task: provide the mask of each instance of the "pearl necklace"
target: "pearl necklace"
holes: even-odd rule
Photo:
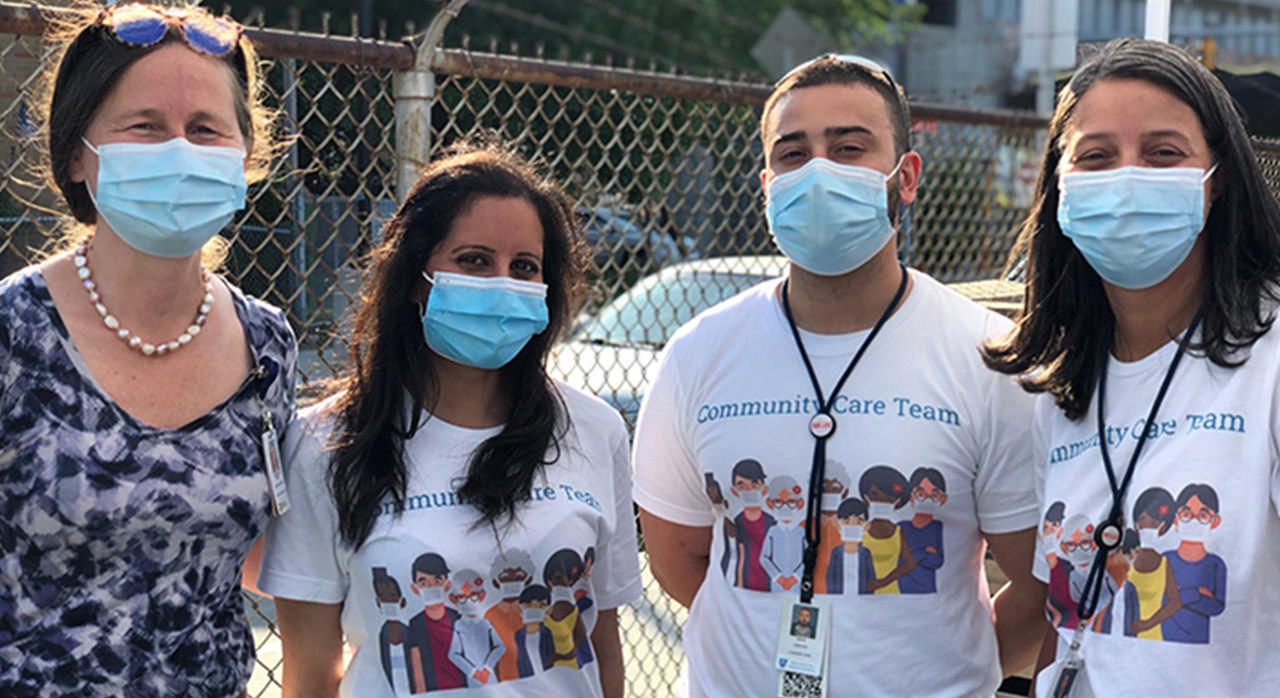
[[[105,326],[112,331],[131,348],[139,351],[146,356],[160,356],[175,351],[191,342],[201,331],[213,306],[214,299],[211,278],[202,265],[200,271],[204,287],[204,294],[193,323],[186,330],[174,340],[157,344],[148,343],[121,326],[118,320],[104,305],[89,267],[87,257],[88,243],[81,245],[75,249],[73,260],[78,276],[87,292],[90,300],[102,318]]]

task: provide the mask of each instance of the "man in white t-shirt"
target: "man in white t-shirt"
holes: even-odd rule
[[[769,230],[791,262],[787,280],[768,281],[698,316],[670,340],[640,414],[635,445],[635,489],[652,570],[665,591],[690,609],[684,633],[687,691],[693,696],[789,695],[809,679],[777,670],[789,609],[803,589],[815,591],[830,618],[825,677],[828,695],[951,696],[992,695],[1001,677],[1031,664],[1044,629],[1044,586],[1030,575],[1038,518],[1030,448],[1031,400],[1009,379],[986,370],[976,349],[984,338],[1007,331],[1011,324],[916,271],[908,273],[897,264],[894,218],[916,195],[922,161],[909,147],[909,118],[904,97],[887,73],[850,57],[823,57],[795,70],[777,84],[762,113]],[[987,547],[1012,581],[991,602],[982,570]],[[778,560],[793,564],[796,540],[806,561],[826,551],[821,584],[814,584],[813,562],[784,570]],[[797,535],[788,536],[780,513],[794,496],[801,502]],[[842,384],[840,376],[874,333],[855,369]],[[815,462],[833,468],[817,480]],[[818,437],[825,438],[825,458],[814,448]],[[814,544],[809,527],[822,529]]]

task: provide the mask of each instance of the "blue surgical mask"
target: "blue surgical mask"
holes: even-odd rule
[[[422,320],[425,340],[429,348],[439,355],[462,364],[483,369],[497,369],[509,363],[535,334],[542,332],[548,326],[549,316],[545,299],[547,288],[545,284],[502,277],[480,277],[439,271],[433,279],[423,271],[422,275],[432,286]]]
[[[110,143],[95,147],[86,140],[84,145],[97,154],[99,161],[96,187],[88,190],[99,214],[119,237],[139,252],[159,257],[180,258],[195,254],[230,221],[235,212],[243,208],[247,189],[244,167],[245,150],[237,148],[194,145],[181,137],[162,143]]]
[[[779,248],[791,261],[811,273],[823,276],[839,276],[860,267],[884,247],[894,232],[889,216],[887,182],[898,170],[903,160],[888,175],[869,168],[838,164],[828,159],[815,157],[796,170],[776,176],[768,182],[767,218],[770,230]]]
[[[1110,170],[1066,173],[1060,176],[1057,218],[1060,227],[1102,279],[1118,287],[1129,289],[1149,288],[1168,278],[1187,257],[1204,225],[1204,183],[1216,169],[1216,165],[1207,172],[1196,168],[1150,168],[1130,166]]]

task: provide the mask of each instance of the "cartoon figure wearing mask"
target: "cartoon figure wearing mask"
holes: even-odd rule
[[[841,546],[833,550],[828,561],[826,582],[827,594],[855,593],[866,593],[860,587],[860,580],[874,578],[870,554],[861,544],[867,519],[867,505],[859,498],[849,498],[841,502],[837,510],[837,519],[840,526]]]
[[[590,594],[590,576],[595,562],[595,546],[589,546],[583,553],[584,571],[573,587],[575,602],[582,616],[584,624],[593,629],[598,615],[598,611]]]
[[[1049,584],[1046,599],[1046,612],[1050,623],[1055,627],[1075,627],[1076,605],[1071,599],[1069,586],[1070,564],[1061,555],[1060,545],[1063,534],[1063,524],[1065,517],[1065,502],[1056,501],[1046,509],[1040,536],[1041,549],[1049,566]]]
[[[843,463],[829,458],[826,462],[820,501],[820,515],[821,531],[814,573],[814,591],[818,594],[834,593],[829,590],[827,581],[830,561],[833,554],[844,545],[839,531],[841,525],[837,519],[837,510],[849,493],[850,481]]]
[[[877,465],[865,471],[859,481],[859,491],[868,507],[868,522],[861,544],[869,552],[872,563],[868,576],[860,579],[860,594],[901,594],[899,580],[915,569],[917,563],[904,535],[897,523],[897,510],[904,506],[909,497],[907,480],[899,471],[886,465]]]
[[[519,600],[524,625],[514,634],[519,677],[526,678],[539,674],[551,668],[554,649],[554,642],[551,631],[544,623],[547,610],[551,602],[550,592],[542,585],[535,584],[527,587],[522,591]]]
[[[592,660],[589,649],[587,633],[574,597],[573,586],[581,576],[585,567],[584,562],[576,551],[567,548],[556,551],[548,558],[543,570],[543,581],[550,591],[551,605],[542,623],[550,630],[553,641],[552,664],[575,669]],[[584,645],[587,649],[585,655],[580,650]]]
[[[1126,607],[1124,590],[1124,586],[1140,545],[1139,533],[1135,529],[1125,529],[1119,546],[1111,551],[1107,558],[1106,572],[1111,578],[1111,583],[1122,592],[1115,594],[1106,606],[1098,609],[1090,628],[1095,632],[1107,634],[1111,632],[1113,617],[1118,617],[1123,620]]]
[[[1224,561],[1218,556],[1207,551],[1206,542],[1211,532],[1222,523],[1217,492],[1209,484],[1189,484],[1181,491],[1176,502],[1176,525],[1181,541],[1176,549],[1165,553],[1180,591],[1181,607],[1163,626],[1164,640],[1207,645],[1210,640],[1210,618],[1221,614],[1225,608],[1227,568]]]
[[[1172,526],[1176,515],[1175,500],[1168,491],[1160,487],[1151,487],[1138,496],[1133,509],[1133,520],[1139,539],[1132,566],[1128,572],[1123,590],[1124,604],[1123,631],[1126,636],[1157,640],[1163,640],[1162,624],[1181,607],[1177,584],[1169,561],[1159,551],[1166,546],[1159,541]]]
[[[409,622],[408,641],[411,673],[415,692],[460,688],[464,686],[463,674],[448,658],[459,613],[445,605],[446,595],[451,588],[448,565],[439,554],[427,553],[417,557],[411,565],[412,582],[411,589],[424,605],[423,611],[416,613]]]
[[[461,618],[454,624],[454,633],[448,657],[463,672],[468,688],[489,685],[499,682],[495,669],[507,648],[490,622],[482,616],[484,602],[487,596],[484,579],[479,572],[465,568],[453,574],[452,585],[453,592],[449,597],[461,614]]]
[[[776,525],[769,529],[764,538],[760,560],[774,588],[790,591],[798,586],[803,570],[804,531],[802,524],[806,502],[805,490],[795,479],[788,476],[777,476],[769,484],[766,505],[776,519]]]
[[[731,493],[741,502],[742,510],[734,519],[734,537],[737,547],[737,567],[734,585],[741,588],[763,591],[771,591],[770,577],[761,565],[761,550],[766,533],[776,524],[775,518],[763,510],[768,489],[765,483],[766,476],[761,463],[752,459],[743,459],[733,467]]]
[[[720,519],[723,535],[723,548],[720,558],[720,566],[722,573],[732,582],[736,583],[736,557],[737,545],[735,540],[734,509],[721,485],[712,472],[705,472],[704,476],[706,493]]]
[[[1097,550],[1097,545],[1093,538],[1095,526],[1088,518],[1082,515],[1073,515],[1064,522],[1064,536],[1059,545],[1059,550],[1069,564],[1068,585],[1069,599],[1075,610],[1064,627],[1073,629],[1079,625],[1078,607],[1085,588],[1089,573],[1095,561]],[[1095,607],[1095,613],[1109,603],[1116,590],[1109,576],[1103,573],[1103,581]]]
[[[942,473],[935,468],[919,467],[912,475],[908,485],[909,499],[914,514],[911,518],[900,523],[900,527],[917,563],[916,568],[899,580],[900,591],[904,594],[936,593],[936,572],[944,563],[943,524],[935,518],[947,501],[946,484]]]
[[[406,640],[406,629],[399,619],[407,604],[399,584],[387,571],[386,567],[373,567],[373,587],[381,615],[387,619],[379,631],[379,645],[382,665],[389,683],[397,695],[405,695],[414,691],[415,684],[410,669],[409,646]]]
[[[499,600],[485,613],[485,618],[499,635],[506,649],[496,668],[499,682],[519,678],[515,633],[525,625],[519,599],[524,590],[534,582],[535,567],[531,557],[524,551],[517,549],[509,549],[496,557],[491,566],[490,583]]]

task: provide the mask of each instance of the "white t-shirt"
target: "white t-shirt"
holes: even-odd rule
[[[993,693],[1000,678],[989,596],[982,572],[983,532],[1001,534],[1035,527],[1036,509],[1030,438],[1031,399],[1010,379],[986,370],[977,349],[984,338],[1007,330],[1009,322],[965,299],[922,273],[913,272],[914,288],[876,338],[832,405],[837,429],[827,442],[827,477],[839,481],[828,503],[851,518],[874,515],[854,553],[842,546],[839,520],[825,516],[815,580],[817,593],[830,595],[833,610],[832,695],[967,696]],[[775,663],[782,600],[799,593],[797,557],[803,534],[786,523],[803,517],[814,446],[808,427],[815,396],[779,301],[779,279],[757,286],[695,318],[672,338],[640,414],[635,450],[636,502],[654,515],[681,525],[714,527],[710,570],[692,605],[684,634],[691,696],[759,696],[777,686]],[[804,343],[825,392],[829,392],[868,332],[825,336],[802,332]],[[872,595],[867,587],[907,568],[911,558],[916,568]]]
[[[1227,696],[1275,696],[1280,685],[1280,469],[1276,435],[1280,429],[1280,332],[1273,329],[1255,344],[1245,365],[1227,370],[1188,353],[1182,360],[1149,434],[1124,501],[1125,542],[1107,561],[1107,587],[1082,646],[1085,665],[1083,690],[1099,696],[1168,695]],[[1069,421],[1046,395],[1036,403],[1036,461],[1043,483],[1040,550],[1033,572],[1049,585],[1048,616],[1059,627],[1058,658],[1064,658],[1075,627],[1077,594],[1093,558],[1092,529],[1104,520],[1113,501],[1098,446],[1096,399],[1080,422]],[[1173,342],[1131,364],[1109,359],[1105,412],[1110,458],[1119,478],[1127,467],[1149,410],[1177,348]],[[1040,681],[1050,682],[1052,671],[1043,671]]]
[[[327,486],[328,453],[321,447],[333,425],[325,403],[302,412],[286,434],[287,477],[293,508],[269,527],[259,585],[267,593],[287,599],[344,604],[341,625],[354,654],[341,682],[342,697],[373,698],[451,689],[470,696],[467,687],[482,687],[485,696],[598,696],[601,692],[598,664],[589,639],[598,610],[615,608],[636,599],[641,591],[628,462],[628,436],[620,415],[599,400],[558,383],[572,423],[557,462],[545,467],[515,523],[502,527],[501,548],[489,526],[471,530],[477,512],[458,501],[454,487],[466,473],[472,451],[500,429],[464,429],[433,418],[404,446],[409,473],[405,511],[396,516],[388,499],[367,541],[354,552],[339,542],[335,507]],[[522,609],[548,603],[544,622],[524,623]]]

